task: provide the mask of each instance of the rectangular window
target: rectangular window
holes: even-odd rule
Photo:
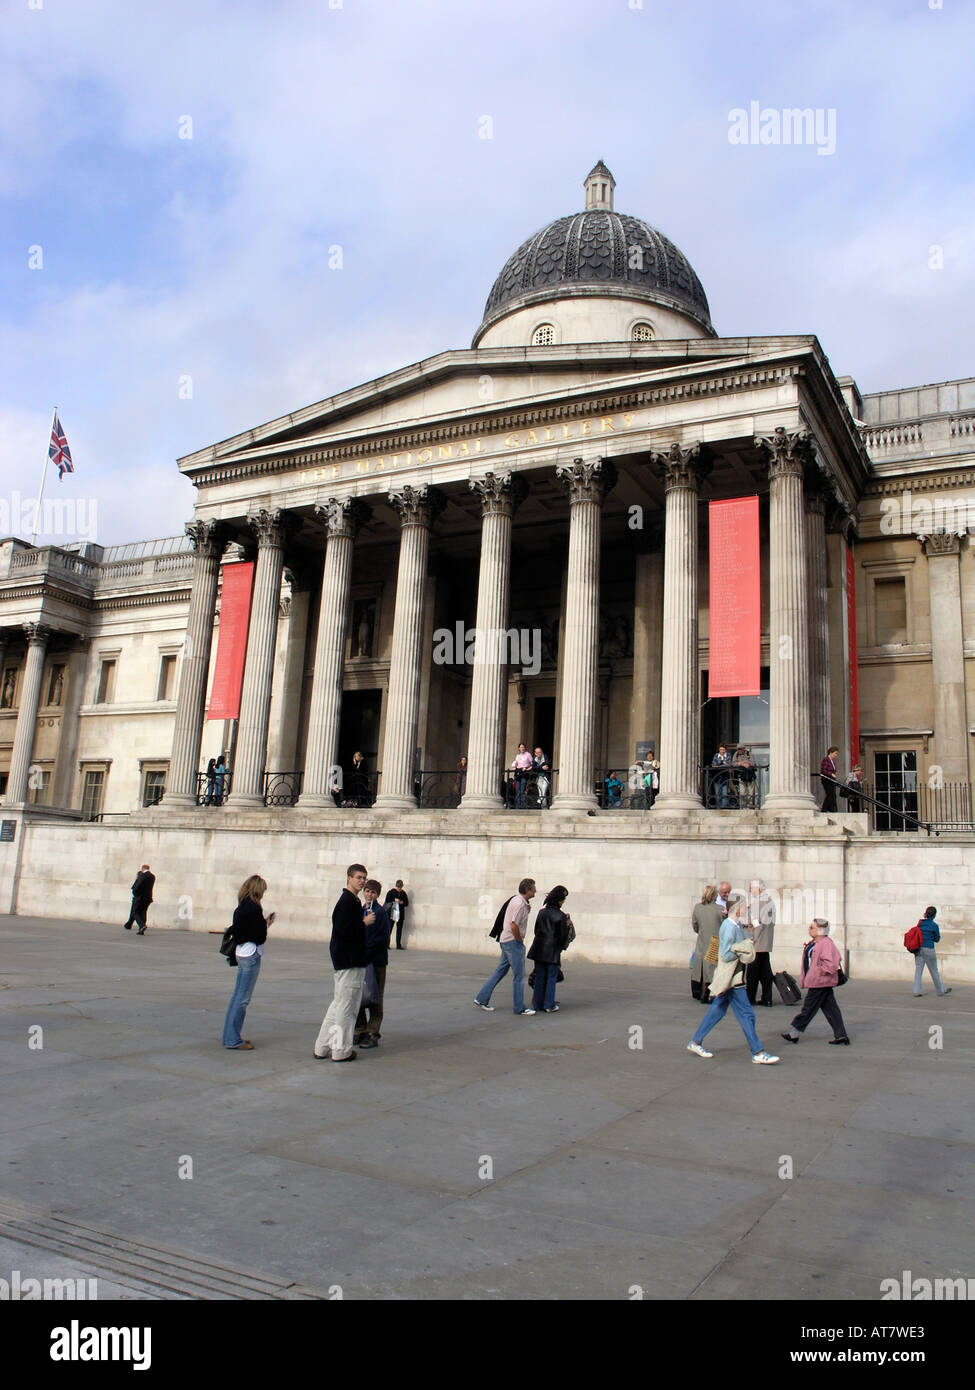
[[[166,770],[146,770],[144,778],[142,805],[146,807],[157,805],[162,799],[165,790]]]
[[[903,644],[908,642],[906,584],[904,577],[875,580],[874,589],[876,645]]]
[[[177,655],[164,655],[161,659],[157,696],[157,701],[172,701],[175,697]]]
[[[51,670],[49,679],[46,704],[50,707],[62,705],[66,667],[64,663],[54,664]]]
[[[32,766],[28,775],[28,786],[27,799],[30,804],[42,806],[49,804],[51,777],[51,770]]]
[[[114,701],[116,671],[117,663],[115,659],[108,659],[101,662],[100,672],[96,698],[96,703],[101,704],[110,703]]]
[[[877,799],[891,809],[876,807],[876,829],[881,830],[916,831],[917,826],[902,819],[896,812],[901,811],[917,819],[918,814],[917,756],[915,751],[900,751],[878,752],[874,754],[875,795]]]
[[[84,772],[82,803],[83,820],[94,820],[101,812],[105,778],[105,771],[101,769],[89,769]]]

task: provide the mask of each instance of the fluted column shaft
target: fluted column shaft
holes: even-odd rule
[[[37,623],[25,623],[24,627],[28,640],[27,654],[6,793],[6,803],[11,805],[26,801],[29,772],[32,756],[46,650],[50,629]]]
[[[593,745],[598,705],[597,700],[601,517],[602,499],[616,482],[616,469],[607,459],[588,463],[578,458],[570,465],[560,465],[555,473],[570,497],[570,518],[560,730],[557,792],[552,804],[554,811],[590,810],[598,805],[593,789]]]
[[[803,481],[804,468],[811,454],[811,439],[807,433],[788,434],[780,426],[773,436],[756,440],[769,454],[770,494],[770,789],[764,808],[771,811],[803,811],[817,808],[811,789],[808,663],[809,637],[809,599],[806,557]]]
[[[831,728],[830,693],[829,626],[827,578],[827,550],[825,520],[825,497],[821,490],[813,489],[806,499],[805,526],[806,554],[809,579],[809,659],[810,721],[809,770],[816,770],[827,749],[834,741]]]
[[[665,485],[665,528],[660,743],[656,756],[660,764],[660,793],[653,807],[654,815],[700,808],[700,756],[698,630],[698,505],[701,482],[710,468],[699,444],[684,448],[675,443],[666,454],[653,454],[653,461]]]
[[[475,627],[478,634],[474,651],[466,791],[461,804],[465,810],[491,810],[502,803],[499,790],[502,776],[506,673],[498,637],[508,624],[510,597],[510,564],[513,515],[525,492],[524,481],[516,475],[487,473],[483,478],[471,480],[470,487],[480,495],[482,506],[482,527]]]
[[[167,806],[195,805],[205,707],[206,688],[213,631],[220,561],[226,541],[226,531],[214,521],[199,521],[186,525],[186,531],[195,548],[191,598],[181,662],[170,763],[165,798]]]
[[[369,507],[357,499],[349,498],[341,502],[332,499],[314,510],[326,523],[327,537],[315,653],[314,675],[302,793],[298,803],[302,806],[329,806],[333,804],[330,790],[338,756],[350,582],[355,538],[361,525],[371,515]]]
[[[394,616],[394,625],[382,764],[381,793],[375,803],[377,809],[397,810],[415,807],[414,766],[419,704],[426,576],[431,525],[443,504],[443,496],[430,487],[406,487],[390,493],[389,500],[400,516],[402,528]]]
[[[263,805],[263,777],[265,768],[270,701],[283,565],[284,532],[287,519],[279,509],[271,512],[264,510],[247,519],[258,540],[258,547],[235,758],[232,774],[231,804],[236,807]]]
[[[966,705],[964,634],[960,564],[961,541],[957,534],[939,532],[924,538],[923,547],[927,556],[931,622],[932,673],[934,705],[935,757],[945,782],[970,782],[968,715]]]

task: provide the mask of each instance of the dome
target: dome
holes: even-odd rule
[[[644,300],[687,316],[709,335],[713,334],[708,303],[701,283],[684,254],[665,236],[642,219],[613,211],[612,198],[614,180],[601,161],[586,179],[587,209],[554,220],[523,243],[505,264],[490,293],[474,345],[492,324],[518,308],[564,298],[592,295],[624,296],[629,300]]]

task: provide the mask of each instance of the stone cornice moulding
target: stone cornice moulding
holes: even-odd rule
[[[899,496],[905,492],[932,492],[960,488],[975,488],[975,476],[971,469],[962,471],[954,471],[943,473],[928,471],[918,475],[909,474],[899,475],[897,479],[892,478],[872,481],[868,486],[864,494],[864,501],[874,497]]]

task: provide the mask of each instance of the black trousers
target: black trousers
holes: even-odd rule
[[[746,992],[750,1003],[755,1004],[759,986],[761,986],[762,1003],[772,1000],[774,982],[773,973],[771,969],[769,952],[756,952],[755,960],[747,965],[746,972]]]
[[[837,789],[832,783],[821,777],[821,783],[824,794],[824,801],[821,808],[823,812],[838,812],[836,793]]]
[[[835,1038],[843,1038],[847,1036],[845,1025],[832,987],[808,989],[801,1010],[792,1021],[791,1027],[802,1033],[820,1008],[831,1027]]]
[[[147,920],[148,904],[142,904],[133,898],[129,917],[126,926],[131,927],[132,923],[135,923],[140,932],[145,932],[147,925]]]

